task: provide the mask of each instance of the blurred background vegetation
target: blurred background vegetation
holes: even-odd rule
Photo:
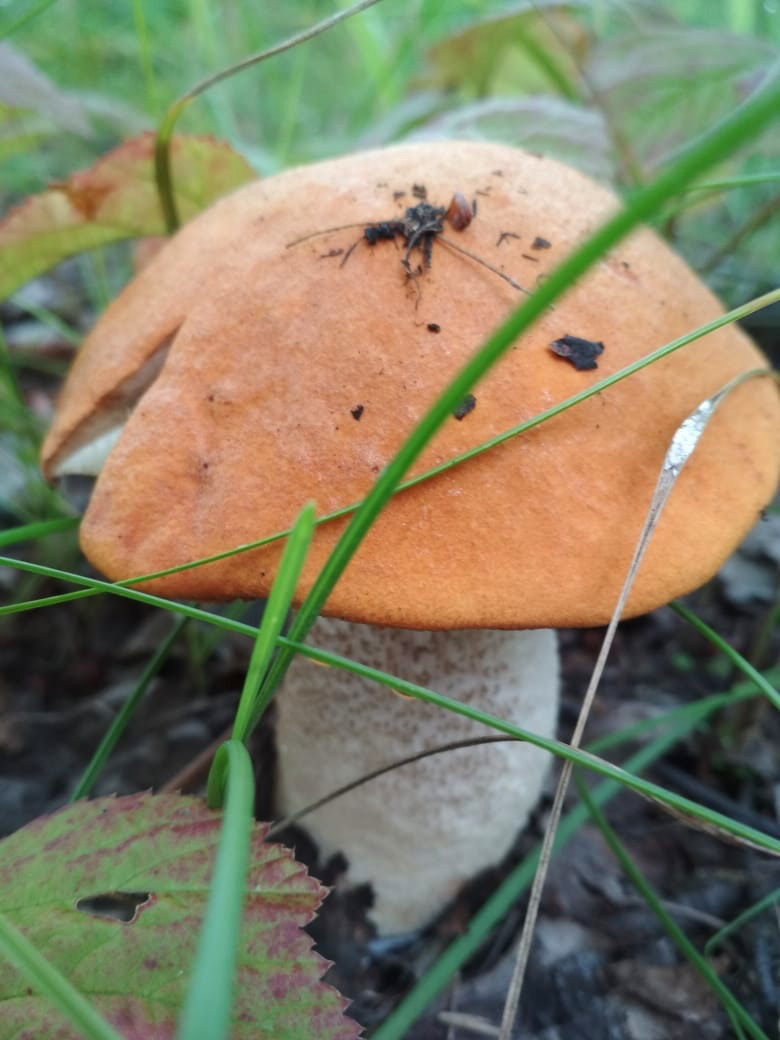
[[[780,63],[780,0],[385,0],[325,34],[218,84],[187,107],[176,131],[225,138],[263,177],[291,165],[416,137],[484,137],[559,157],[627,196],[688,145],[734,111]],[[347,0],[125,0],[0,0],[0,218],[29,196],[89,165],[127,139],[156,127],[170,104],[195,83],[348,6]],[[66,262],[0,303],[0,529],[74,512],[40,476],[37,452],[61,379],[84,333],[132,271],[128,244],[103,246]],[[656,224],[731,307],[777,286],[780,261],[780,118],[778,122],[658,216]],[[108,598],[76,602],[66,611],[36,611],[6,627],[4,644],[15,696],[28,684],[48,707],[75,689],[97,696],[111,671],[116,639],[105,610],[127,611],[124,602]],[[73,531],[24,546],[26,557],[75,571],[85,569]],[[0,590],[10,603],[61,590],[54,582],[5,571],[0,574]],[[220,635],[191,628],[189,686],[205,690],[204,667]],[[780,358],[780,306],[752,316],[750,330],[777,362]],[[656,684],[661,656],[651,631],[645,644],[632,644],[630,667]],[[764,657],[778,616],[774,605],[755,630],[756,658]],[[767,600],[777,596],[763,560],[743,586],[768,582]],[[686,674],[699,663],[682,641],[673,666]],[[714,656],[704,681],[725,681],[725,658]],[[29,653],[35,683],[17,661]],[[43,773],[49,756],[49,736],[41,744]],[[12,261],[0,249],[0,269]]]
[[[742,102],[780,58],[780,0],[422,0],[386,0],[325,34],[218,84],[187,108],[176,130],[226,138],[262,177],[293,164],[418,136],[486,137],[555,155],[627,194]],[[288,0],[284,4],[226,0],[138,0],[117,5],[81,0],[0,0],[0,209],[4,210],[89,163],[127,138],[156,126],[170,102],[198,81],[348,6],[345,0]],[[707,179],[727,185],[689,193],[659,218],[658,225],[730,306],[770,289],[778,277],[780,130],[778,124]],[[86,300],[80,308],[24,289],[14,300],[13,305],[57,332],[72,350],[88,324],[131,274],[127,249],[112,246],[93,251],[72,264]],[[32,476],[40,424],[19,417],[11,455],[25,456],[23,492],[0,488],[0,499],[16,499],[13,513],[23,519],[50,511],[53,501]],[[66,362],[20,348],[18,329],[10,341],[15,378],[26,364],[58,374]],[[752,330],[770,351],[777,348],[779,314],[758,314]],[[0,428],[11,423],[10,407]]]

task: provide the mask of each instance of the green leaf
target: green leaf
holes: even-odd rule
[[[746,82],[759,81],[777,58],[777,49],[768,41],[713,29],[678,26],[642,26],[602,41],[592,55],[588,73],[602,103],[612,115],[637,156],[652,169],[678,147],[683,147],[705,127],[714,125],[737,107],[744,98]],[[758,141],[753,141],[752,148],[758,148]]]
[[[126,141],[92,166],[50,186],[46,192],[30,197],[0,220],[0,298],[69,256],[119,240],[165,233],[165,228],[159,204],[153,169],[154,134],[146,133]],[[178,136],[172,142],[175,185],[178,209],[187,220],[218,198],[254,177],[251,167],[226,143],[208,137]]]
[[[120,1036],[102,1017],[84,996],[74,988],[61,972],[37,950],[35,946],[0,913],[0,957],[11,961],[33,986],[45,992],[49,999],[72,1025],[77,1026],[86,1040],[121,1040]]]
[[[429,54],[434,69],[433,78],[435,85],[447,90],[456,85],[462,96],[481,97],[487,94],[530,94],[539,92],[554,93],[572,99],[577,97],[578,63],[585,58],[589,44],[587,31],[572,15],[572,11],[585,5],[572,1],[544,0],[540,3],[522,0],[493,17],[481,16],[477,22],[451,35],[433,47]]]
[[[615,179],[615,169],[608,129],[602,113],[596,109],[568,99],[541,93],[529,96],[511,97],[490,97],[463,103],[441,114],[436,113],[424,127],[437,135],[455,139],[476,137],[499,141],[556,158],[604,182]]]
[[[206,809],[199,799],[142,794],[80,803],[37,820],[0,843],[0,912],[59,970],[124,1037],[173,1039],[207,898],[223,816]],[[345,1002],[336,991],[318,981],[326,963],[311,950],[311,940],[300,930],[316,913],[324,891],[283,847],[263,843],[264,826],[256,825],[252,835],[235,998],[231,1014],[232,1040],[312,1040],[355,1040],[360,1027],[343,1017]],[[18,1038],[24,1031],[37,1039],[81,1040],[47,998],[33,991],[17,968],[4,964],[0,973],[0,1039]],[[107,906],[125,908],[125,921],[105,916]]]

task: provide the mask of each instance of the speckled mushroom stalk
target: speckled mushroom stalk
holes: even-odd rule
[[[612,213],[618,202],[610,191],[558,162],[487,142],[439,142],[394,147],[286,171],[239,190],[181,229],[110,306],[78,353],[41,455],[51,478],[79,465],[97,471],[90,444],[110,447],[81,527],[81,545],[92,563],[115,581],[166,569],[285,531],[310,499],[323,515],[361,500],[436,397],[522,297]],[[530,730],[552,732],[556,683],[552,636],[499,632],[608,623],[669,442],[681,421],[736,374],[765,363],[750,341],[733,325],[717,331],[494,450],[391,498],[328,597],[324,613],[361,627],[321,620],[311,638],[449,695],[468,698]],[[442,426],[415,464],[418,473],[476,447],[723,313],[722,307],[691,270],[650,230],[633,233],[555,302],[473,389],[473,397]],[[537,794],[545,763],[528,747],[502,745],[430,758],[389,775],[319,813],[312,824],[326,849],[342,848],[356,877],[375,884],[378,918],[388,930],[424,922],[471,872],[500,858]],[[673,490],[632,588],[625,616],[651,610],[707,581],[753,525],[778,484],[780,401],[774,381],[754,378],[730,394],[709,424]],[[290,810],[405,754],[471,732],[465,723],[379,688],[360,691],[354,679],[297,661],[279,695],[282,803]],[[201,601],[267,596],[283,549],[276,543],[143,585],[158,594]],[[301,603],[345,528],[343,519],[318,526],[295,595]],[[400,839],[419,809],[419,830]]]
[[[349,862],[348,883],[372,883],[375,901],[371,914],[382,933],[403,932],[423,925],[447,905],[465,882],[503,857],[538,800],[550,756],[530,745],[510,741],[459,749],[413,762],[369,782],[306,817],[305,825],[324,854],[344,850]],[[298,658],[291,666],[278,702],[277,743],[279,758],[277,796],[282,810],[291,814],[335,788],[417,752],[476,736],[497,735],[494,731],[431,705],[407,698],[351,674]],[[376,627],[320,617],[311,633],[309,642],[417,683],[549,738],[555,731],[558,695],[558,667],[555,636],[551,630],[511,632],[484,629],[428,632]]]

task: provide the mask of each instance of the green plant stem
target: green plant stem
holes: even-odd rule
[[[219,773],[225,772],[227,777],[224,816],[209,893],[207,908],[198,944],[198,950],[177,1034],[177,1040],[220,1040],[228,1036],[241,921],[244,903],[253,817],[254,783],[251,761],[244,744],[230,739],[216,752],[220,762]]]
[[[180,223],[174,194],[170,158],[170,142],[174,127],[184,109],[197,97],[208,89],[229,77],[305,42],[327,31],[346,19],[376,4],[380,0],[360,0],[348,8],[337,12],[333,15],[263,51],[250,56],[235,64],[214,74],[195,85],[170,106],[159,125],[155,142],[155,178],[166,228],[170,234],[178,229]]]
[[[455,377],[409,436],[396,455],[385,468],[353,517],[320,572],[291,626],[290,635],[294,641],[302,641],[325,603],[333,587],[378,515],[409,468],[457,405],[513,343],[564,291],[582,276],[591,265],[629,232],[658,209],[683,186],[692,182],[705,170],[732,152],[777,116],[780,106],[780,79],[776,79],[742,107],[738,115],[721,123],[717,135],[708,136],[650,184],[634,194],[628,207],[616,214],[549,275],[529,299],[522,303]],[[278,686],[292,659],[292,653],[282,651],[272,667],[266,681],[272,692]]]
[[[652,352],[587,388],[467,451],[398,484],[394,493],[401,492],[448,471],[536,427],[625,379],[713,331],[780,301],[780,289],[776,289],[746,303]],[[115,583],[50,597],[14,605],[14,612],[59,604],[99,594],[107,588],[112,589],[140,584],[266,546],[289,536],[292,529],[287,529],[258,540],[233,547],[225,551],[182,564]],[[361,503],[353,503],[318,518],[314,523],[318,525],[352,514],[360,507]],[[0,546],[6,544],[0,534]],[[0,615],[10,611],[0,608]]]
[[[469,922],[465,932],[451,944],[387,1018],[372,1035],[372,1040],[403,1040],[412,1025],[455,974],[470,958],[496,925],[503,920],[530,884],[536,869],[541,849],[540,843],[533,851],[505,880]],[[669,732],[657,738],[630,758],[625,764],[625,769],[633,774],[641,773],[671,748],[692,726],[692,719],[681,722]],[[556,835],[555,854],[559,853],[588,818],[588,811],[580,804],[563,818]],[[591,795],[598,805],[606,804],[621,788],[610,780],[598,785]]]
[[[734,664],[739,670],[756,684],[761,691],[771,702],[776,709],[780,711],[780,694],[751,663],[735,650],[717,633],[684,604],[676,601],[669,605],[678,615],[690,624]]]
[[[636,866],[579,776],[575,775],[575,779],[581,799],[624,872],[663,926],[667,934],[686,958],[707,983],[726,1009],[755,1040],[769,1040],[766,1035],[720,979],[707,961],[698,951],[665,908],[657,894]]]
[[[104,736],[71,796],[70,801],[74,802],[88,796],[106,762],[125,730],[136,709],[145,695],[150,684],[167,658],[173,645],[187,622],[188,618],[178,618],[168,634],[156,650],[143,671],[134,688]]]
[[[716,947],[720,945],[732,934],[744,925],[780,900],[780,888],[776,888],[765,896],[715,933],[707,941],[704,948],[705,956],[712,956]]]
[[[16,527],[0,533],[0,547],[4,547],[22,542],[39,538],[73,529],[79,524],[79,519],[74,517],[65,517],[42,521],[38,521]]]

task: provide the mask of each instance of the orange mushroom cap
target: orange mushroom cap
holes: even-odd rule
[[[111,305],[89,336],[70,374],[42,459],[48,474],[67,468],[66,457],[129,408],[139,386],[148,383],[100,474],[82,525],[82,547],[93,563],[113,580],[125,579],[210,555],[287,529],[306,500],[314,499],[321,515],[360,500],[439,392],[522,297],[498,274],[445,244],[446,237],[531,290],[618,205],[613,194],[558,162],[499,145],[475,142],[439,142],[394,147],[293,169],[239,190],[187,225]],[[744,334],[729,325],[502,446],[391,499],[332,592],[324,613],[353,620],[417,628],[489,627],[506,628],[599,624],[608,621],[628,566],[667,447],[682,419],[736,374],[766,363]],[[475,387],[473,410],[446,423],[414,467],[419,473],[510,428],[723,312],[710,291],[654,233],[644,228],[628,238],[564,295]],[[772,379],[750,379],[721,404],[675,486],[632,590],[626,614],[643,613],[705,582],[749,530],[776,487],[780,465],[780,399]],[[267,595],[282,549],[278,543],[143,585],[163,595],[214,600]],[[429,269],[417,250],[409,256],[412,278],[401,263],[407,249],[401,236],[367,244],[361,226],[401,218],[423,188],[430,204],[447,208],[455,192],[477,202],[476,216],[465,228],[434,237]],[[550,344],[568,334],[603,343],[596,370],[581,371],[551,352]],[[342,519],[318,527],[297,593],[304,596],[346,524]]]

